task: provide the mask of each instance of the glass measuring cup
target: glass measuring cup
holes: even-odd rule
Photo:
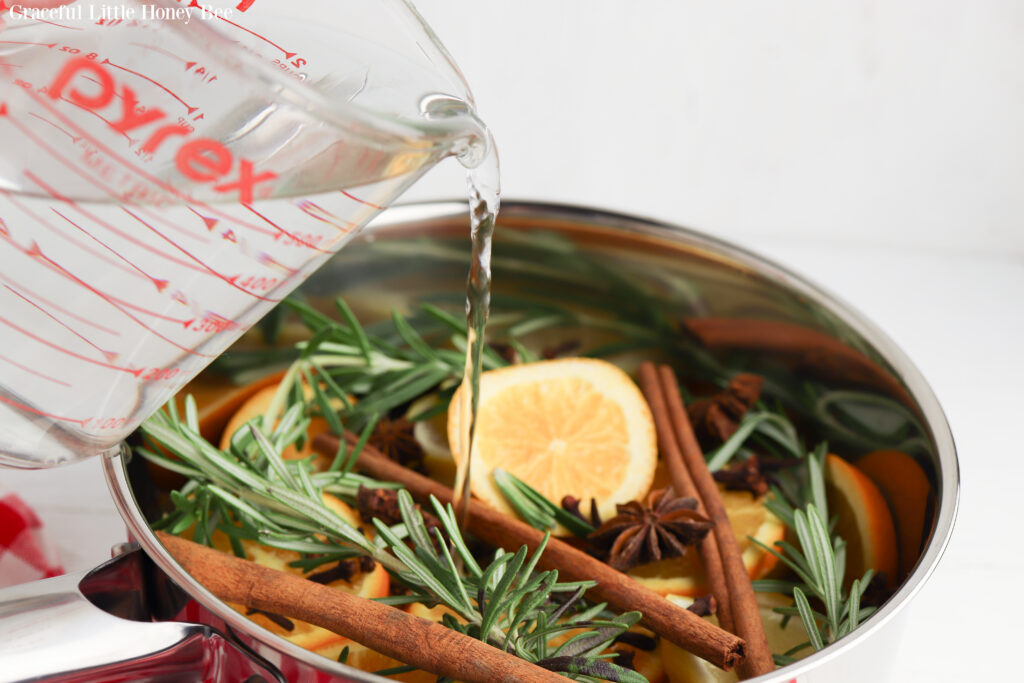
[[[36,468],[80,459],[112,448],[437,161],[453,154],[470,165],[478,161],[487,138],[461,74],[414,9],[403,0],[305,0],[300,14],[285,0],[208,1],[128,0],[116,6],[101,0],[80,1],[44,10],[10,9],[0,38],[0,464]]]

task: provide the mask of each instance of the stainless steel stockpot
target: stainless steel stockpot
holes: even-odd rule
[[[94,570],[19,586],[0,592],[0,681],[54,680],[69,681],[174,681],[189,680],[384,681],[388,680],[335,663],[270,634],[219,601],[178,566],[150,531],[146,513],[152,493],[144,471],[126,449],[102,462],[113,498],[127,525],[131,541],[114,549],[114,559]],[[851,635],[797,663],[756,679],[757,683],[882,681],[898,646],[900,625],[904,612],[936,566],[951,536],[958,503],[959,479],[957,456],[947,422],[931,389],[913,364],[885,334],[849,306],[793,273],[743,249],[697,232],[651,220],[580,207],[525,202],[504,202],[498,232],[522,246],[521,237],[536,233],[557,235],[645,269],[647,263],[670,269],[677,266],[706,287],[712,314],[754,310],[759,317],[796,318],[866,352],[902,390],[903,402],[919,417],[929,448],[925,465],[936,494],[932,530],[913,571],[880,610]],[[346,248],[303,286],[308,293],[335,293],[364,287],[365,302],[379,296],[393,303],[396,291],[381,278],[406,279],[410,269],[366,262],[364,250],[401,242],[405,248],[382,251],[415,266],[418,250],[437,250],[430,236],[466,236],[466,207],[461,201],[403,205],[386,211],[357,242]],[[453,292],[463,279],[469,252],[452,258]],[[502,240],[495,247],[496,285],[501,286]],[[676,293],[692,305],[692,291]],[[401,288],[414,291],[417,283],[405,281]]]

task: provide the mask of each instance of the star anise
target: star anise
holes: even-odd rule
[[[709,398],[695,401],[688,406],[687,411],[701,446],[710,447],[725,441],[738,429],[739,423],[748,410],[753,407],[759,398],[763,380],[761,376],[749,373],[741,373],[733,377],[726,388]]]
[[[414,423],[403,416],[396,419],[383,418],[377,423],[368,441],[390,459],[416,471],[423,472],[423,460],[424,454],[422,448],[414,435]]]
[[[589,518],[583,514],[580,508],[582,501],[570,495],[565,495],[561,502],[561,507],[568,512],[581,520],[590,524],[595,528],[600,527],[602,522],[595,499],[591,498],[590,507]]]
[[[356,497],[356,506],[361,518],[368,523],[372,523],[373,518],[379,518],[385,524],[390,526],[402,522],[402,518],[396,489],[370,488],[360,485]],[[428,530],[435,528],[441,528],[440,520],[433,514],[424,510],[417,503],[416,508],[420,513]]]
[[[569,356],[580,348],[582,344],[579,340],[568,340],[555,345],[544,347],[541,352],[541,358],[548,360]]]
[[[326,585],[338,580],[350,581],[356,574],[372,571],[376,565],[375,559],[367,556],[354,557],[341,560],[331,567],[308,574],[306,578],[317,583]]]
[[[692,545],[704,537],[713,525],[707,518],[696,512],[697,501],[693,498],[675,496],[672,487],[651,492],[645,504],[637,501],[617,505],[617,515],[603,524],[588,538],[601,557],[611,566],[622,571],[627,571],[637,565],[684,555],[687,546]]]
[[[522,359],[517,349],[509,344],[493,342],[489,343],[489,345],[501,358],[510,364],[514,365],[522,363]]]
[[[686,608],[698,616],[708,616],[717,613],[717,602],[712,594],[708,594],[697,598]]]
[[[756,497],[764,495],[768,492],[769,486],[761,460],[755,454],[743,461],[735,463],[726,468],[713,473],[714,480],[724,484],[727,490],[745,490],[750,492]]]

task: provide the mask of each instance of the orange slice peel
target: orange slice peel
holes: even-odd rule
[[[644,398],[633,380],[615,365],[598,359],[571,358],[511,366],[482,373],[470,488],[474,495],[506,514],[515,515],[490,476],[496,467],[511,473],[557,504],[568,494],[584,500],[595,498],[602,518],[614,517],[616,503],[624,503],[645,496],[653,480],[658,455],[653,420]],[[468,456],[462,430],[469,417],[463,405],[461,386],[452,400],[448,421],[448,439],[457,464]]]

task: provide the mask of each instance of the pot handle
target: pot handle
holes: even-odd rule
[[[206,625],[169,621],[154,621],[145,587],[155,585],[148,573],[159,572],[137,547],[90,571],[57,577],[0,590],[0,682],[83,682],[101,680],[141,681],[228,680],[256,683],[285,680],[283,676],[265,661],[238,646],[216,630]]]

